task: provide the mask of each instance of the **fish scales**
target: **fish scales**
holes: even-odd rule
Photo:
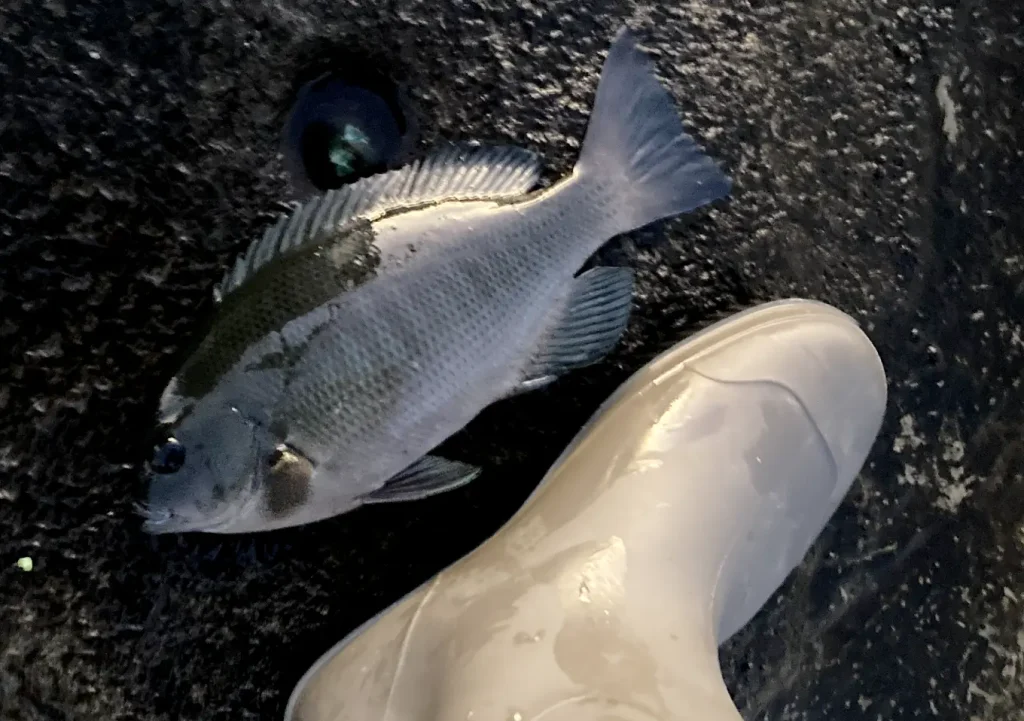
[[[553,194],[537,200],[486,209],[476,217],[470,215],[449,228],[450,242],[439,247],[428,245],[397,272],[361,288],[345,298],[352,310],[327,326],[315,339],[298,367],[282,415],[291,430],[288,441],[323,463],[338,451],[338,438],[346,438],[345,458],[375,457],[383,446],[405,438],[436,445],[449,424],[464,424],[480,399],[508,394],[518,382],[521,370],[544,330],[543,320],[566,290],[561,257],[592,243],[605,220],[600,215],[580,217],[577,223],[564,223],[574,199]],[[402,246],[428,218],[412,218],[407,222],[374,229],[382,246]],[[434,408],[451,406],[451,418],[438,418]],[[421,213],[428,216],[444,213],[443,207]]]

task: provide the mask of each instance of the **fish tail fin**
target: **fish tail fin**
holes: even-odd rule
[[[661,219],[687,212],[727,195],[731,188],[731,180],[685,131],[671,96],[656,78],[651,60],[637,47],[630,31],[624,27],[615,37],[601,73],[593,109],[575,172],[579,181],[612,180],[611,192],[620,209],[621,233]]]

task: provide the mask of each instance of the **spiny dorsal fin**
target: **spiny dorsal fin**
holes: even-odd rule
[[[456,145],[437,152],[406,167],[372,176],[324,194],[300,206],[290,215],[281,218],[239,256],[215,290],[215,296],[218,301],[240,286],[257,270],[275,257],[316,237],[325,227],[338,227],[348,221],[359,218],[372,220],[396,209],[453,200],[480,200],[514,198],[531,190],[539,181],[540,163],[535,153],[513,146],[473,147]]]

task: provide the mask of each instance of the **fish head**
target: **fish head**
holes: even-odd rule
[[[237,523],[239,519],[251,514],[260,500],[260,490],[275,460],[275,439],[265,426],[248,418],[236,408],[212,402],[201,401],[166,426],[148,464],[149,485],[147,503],[138,509],[145,519],[144,530],[153,534],[198,531],[215,532]]]

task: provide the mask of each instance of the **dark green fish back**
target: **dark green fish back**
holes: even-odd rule
[[[180,391],[185,397],[198,398],[212,390],[218,381],[242,356],[247,348],[269,333],[282,329],[286,323],[315,309],[348,290],[355,288],[374,276],[379,263],[379,257],[373,244],[373,231],[369,221],[360,220],[347,223],[341,230],[323,232],[323,237],[275,258],[260,268],[243,284],[225,297],[209,330],[183,366],[179,375]]]
[[[214,293],[223,299],[211,326],[179,372],[177,393],[193,399],[208,393],[254,342],[376,275],[380,259],[373,242],[373,219],[444,201],[517,198],[536,184],[540,165],[534,153],[514,147],[476,148],[453,146],[398,170],[366,178],[320,196],[283,218],[249,247],[226,273]],[[265,362],[288,364],[288,358],[272,358]]]

